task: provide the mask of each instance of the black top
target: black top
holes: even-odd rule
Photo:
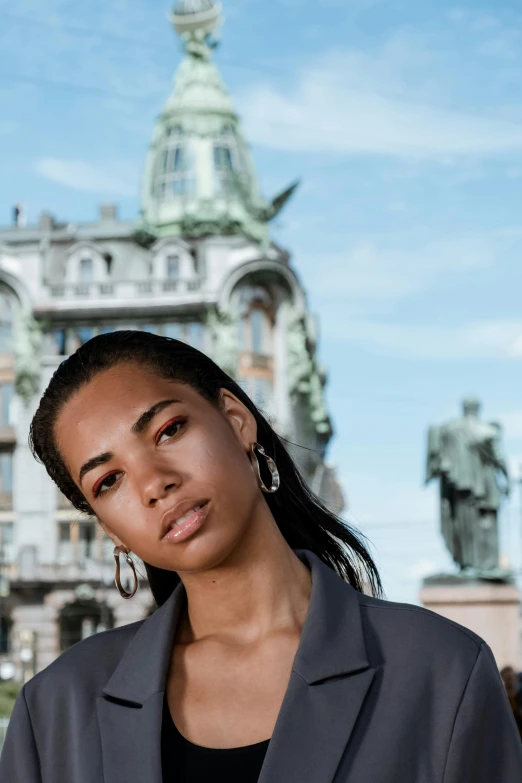
[[[165,697],[162,726],[162,753],[163,783],[219,783],[224,780],[228,783],[257,783],[270,740],[243,747],[228,749],[211,749],[194,744],[182,736],[173,722]]]

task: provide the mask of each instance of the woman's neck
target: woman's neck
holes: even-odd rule
[[[256,642],[274,631],[292,628],[301,630],[307,611],[311,593],[311,573],[287,544],[270,514],[270,519],[254,522],[249,528],[249,534],[224,561],[215,568],[195,574],[180,574],[187,593],[187,612],[178,628],[177,641],[184,644],[211,638],[238,644]]]

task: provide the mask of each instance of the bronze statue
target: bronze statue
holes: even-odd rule
[[[502,497],[508,495],[510,490],[509,476],[501,445],[502,430],[500,424],[493,422],[484,422],[479,418],[480,402],[470,396],[463,401],[463,417],[429,429],[426,484],[435,477],[440,480],[440,514],[442,535],[453,558],[463,572],[472,576],[496,577],[500,578],[507,573],[499,568],[499,552],[498,513]]]

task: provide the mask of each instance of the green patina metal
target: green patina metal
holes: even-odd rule
[[[221,8],[208,0],[185,0],[176,7],[172,19],[175,28],[183,40],[185,56],[175,76],[174,89],[158,119],[146,163],[142,199],[142,217],[137,236],[145,240],[168,236],[199,237],[207,235],[243,235],[265,246],[269,243],[269,222],[279,213],[293,193],[298,183],[293,184],[269,203],[260,193],[254,163],[239,120],[223,80],[211,57],[216,44],[215,34],[221,19]]]
[[[42,337],[42,328],[33,315],[18,310],[15,317],[15,344],[14,348],[15,386],[17,392],[27,405],[35,395],[39,392],[40,382],[40,352]]]

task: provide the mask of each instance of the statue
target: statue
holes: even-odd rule
[[[479,417],[480,401],[470,397],[463,401],[463,417],[439,426],[430,427],[428,438],[428,447],[426,483],[437,477],[440,482],[440,509],[441,531],[446,544],[454,560],[466,576],[482,578],[505,578],[508,574],[499,567],[498,511],[503,496],[508,496],[510,489],[508,469],[501,448],[501,426],[497,423],[481,421]]]

